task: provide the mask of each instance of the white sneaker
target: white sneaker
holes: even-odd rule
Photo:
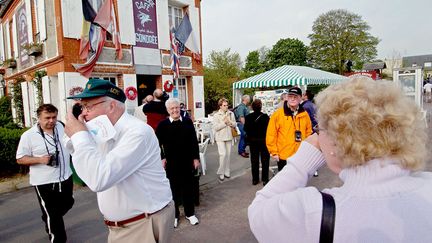
[[[219,174],[219,178],[222,182],[223,181],[225,177],[224,176],[222,173],[220,176]]]
[[[189,220],[191,225],[195,225],[199,223],[199,221],[195,215],[194,215],[190,217],[187,217],[185,218]]]
[[[175,218],[174,224],[174,228],[177,228],[178,224],[178,218]]]

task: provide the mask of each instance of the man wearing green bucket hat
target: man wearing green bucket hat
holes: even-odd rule
[[[82,113],[77,118],[69,111],[65,131],[70,139],[67,145],[71,147],[72,154],[76,171],[90,189],[97,192],[98,204],[109,230],[108,242],[168,242],[173,232],[174,208],[169,182],[162,166],[158,141],[151,127],[125,112],[125,103],[126,97],[123,91],[109,81],[98,79],[91,79],[87,83],[83,92],[67,99],[80,99]],[[94,120],[101,120],[107,118],[115,131],[113,137],[103,142],[97,141],[88,130],[85,123]]]

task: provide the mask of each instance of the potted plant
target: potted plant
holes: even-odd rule
[[[37,56],[41,54],[42,53],[42,49],[43,45],[42,43],[35,42],[31,42],[33,43],[30,43],[22,45],[22,48],[26,50],[28,55],[31,56]]]
[[[16,68],[17,64],[16,60],[14,58],[10,58],[3,61],[3,67],[8,68]]]

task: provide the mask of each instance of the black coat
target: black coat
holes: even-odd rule
[[[260,112],[255,112],[248,114],[245,118],[245,122],[244,129],[246,133],[248,142],[265,142],[267,128],[269,121],[269,117],[267,114]]]
[[[171,122],[168,118],[160,122],[156,130],[156,134],[158,138],[161,149],[161,157],[167,159],[166,169],[168,177],[193,174],[194,170],[193,163],[193,159],[199,159],[199,148],[196,134],[194,126],[192,122],[189,118],[182,118],[183,122],[179,120]]]

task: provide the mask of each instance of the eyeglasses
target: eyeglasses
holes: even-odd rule
[[[95,106],[103,103],[107,101],[108,100],[105,100],[101,101],[91,105],[84,105],[82,106],[82,110],[84,110],[84,108],[87,112],[91,112]]]

